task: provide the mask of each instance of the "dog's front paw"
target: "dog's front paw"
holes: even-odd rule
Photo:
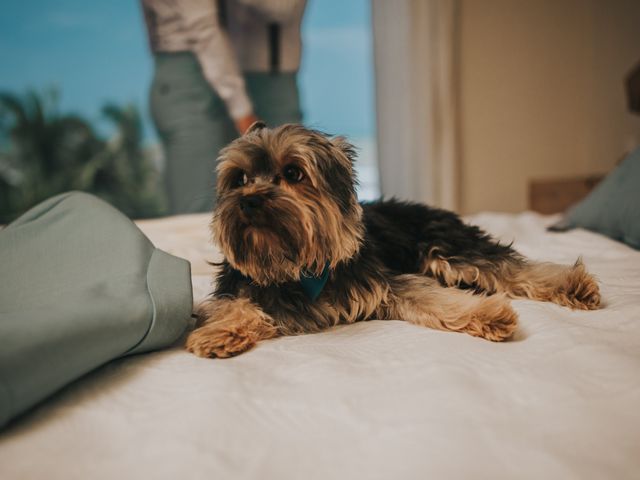
[[[471,314],[471,318],[464,330],[465,333],[492,341],[503,341],[511,337],[516,330],[518,317],[505,296],[501,295],[495,295],[484,298],[479,307]]]
[[[187,350],[201,357],[212,358],[226,358],[237,355],[252,348],[258,341],[275,337],[278,333],[277,329],[272,323],[269,316],[247,299],[231,299],[223,298],[203,303],[198,309],[198,314],[204,324],[192,332],[187,339],[186,344]]]
[[[254,346],[256,342],[252,336],[240,331],[232,325],[226,326],[212,324],[208,324],[193,331],[188,337],[186,343],[187,350],[198,356],[208,358],[226,358],[234,356],[244,352],[248,350]]]

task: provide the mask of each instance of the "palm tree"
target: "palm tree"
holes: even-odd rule
[[[113,104],[107,104],[102,108],[102,113],[116,128],[116,133],[107,144],[110,161],[110,167],[108,171],[112,176],[111,181],[115,180],[115,185],[111,185],[111,190],[108,194],[106,188],[98,183],[94,188],[102,190],[112,198],[112,203],[131,216],[157,216],[166,210],[164,198],[161,193],[159,172],[153,164],[149,150],[144,148],[142,142],[142,120],[138,109],[132,104],[121,106]],[[104,182],[109,176],[101,178]]]
[[[51,89],[43,93],[29,92],[23,96],[0,91],[0,222],[6,222],[28,208],[55,194],[69,190],[81,190],[93,193],[110,202],[132,217],[145,217],[156,216],[164,212],[164,201],[159,187],[158,174],[142,144],[142,123],[138,110],[132,105],[120,107],[111,103],[103,108],[103,115],[114,124],[117,133],[108,140],[101,138],[86,120],[77,115],[61,114],[58,109],[59,96],[56,90]]]

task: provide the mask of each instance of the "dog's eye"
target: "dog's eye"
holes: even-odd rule
[[[297,183],[303,180],[304,174],[302,170],[294,165],[287,165],[283,170],[283,177],[290,183]]]
[[[248,177],[246,173],[247,172],[240,172],[237,177],[236,184],[238,187],[245,186],[248,182]]]

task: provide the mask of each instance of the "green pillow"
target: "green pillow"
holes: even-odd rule
[[[0,426],[68,383],[110,360],[125,355],[149,351],[170,345],[181,336],[192,312],[192,295],[189,263],[157,249],[128,218],[104,202],[88,194],[73,192],[54,197],[33,208],[0,232],[0,378]]]
[[[640,147],[626,157],[622,163],[599,184],[585,199],[570,209],[561,221],[549,228],[554,231],[562,231],[577,227],[588,229],[625,243],[636,249],[640,249]]]

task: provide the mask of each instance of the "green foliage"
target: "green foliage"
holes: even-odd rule
[[[135,105],[104,105],[101,115],[115,126],[115,134],[109,139],[101,138],[88,121],[76,115],[59,113],[58,108],[58,94],[54,89],[40,94],[31,91],[23,96],[0,91],[0,223],[8,222],[32,206],[53,195],[70,190],[80,190],[92,193],[106,200],[129,216],[135,218],[159,216],[165,212],[164,196],[161,192],[159,173],[152,163],[150,153],[142,144],[142,120]]]

